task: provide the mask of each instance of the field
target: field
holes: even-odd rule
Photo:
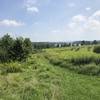
[[[100,100],[100,54],[93,53],[93,47],[91,46],[82,46],[84,47],[56,48],[44,49],[40,51],[34,52],[33,53],[33,54],[29,56],[25,62],[15,62],[0,64],[0,100]]]

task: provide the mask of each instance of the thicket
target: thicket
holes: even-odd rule
[[[0,37],[0,62],[8,62],[16,60],[20,61],[26,58],[32,51],[32,44],[29,38],[25,38],[25,39],[21,37],[14,39],[9,35],[8,34],[4,35],[1,39]]]
[[[100,46],[95,46],[93,50],[93,52],[98,53],[100,53]]]

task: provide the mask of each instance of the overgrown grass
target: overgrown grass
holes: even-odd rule
[[[4,63],[6,64],[1,64],[0,67],[0,73],[3,74],[13,73],[17,73],[22,72],[22,69],[21,64],[17,63],[8,63],[10,64]]]
[[[74,47],[72,51],[69,50],[72,48],[51,49],[43,50],[43,52],[35,53],[29,57],[26,61],[27,62],[15,62],[3,64],[0,64],[0,100],[100,100],[100,80],[99,76],[100,72],[99,61],[99,55],[93,53],[92,50],[88,50],[87,47],[83,47],[78,50],[77,51]],[[88,64],[86,60],[85,62],[82,57],[88,57],[88,59],[94,56],[97,62],[97,64],[96,65],[95,60],[87,61],[89,62]],[[78,59],[78,57],[81,58],[81,63],[79,63],[80,61],[75,64],[75,62],[72,63],[71,59],[76,58]]]
[[[52,51],[52,49],[50,49],[46,50],[46,52],[45,57],[49,60],[51,64],[59,66],[70,69],[70,70],[74,70],[74,71],[82,74],[86,74],[87,76],[87,74],[94,75],[99,75],[100,73],[99,69],[100,69],[99,67],[100,63],[100,55],[98,54],[93,53],[92,47],[88,46],[90,47],[84,47],[80,48],[78,47],[66,49],[64,47],[63,51],[61,50],[60,52],[60,49],[56,49]],[[83,71],[85,72],[82,72]]]
[[[15,63],[1,64],[0,67],[1,74],[0,77],[0,99],[5,100],[51,100],[49,99],[56,100],[61,100],[62,97],[60,93],[61,89],[59,87],[60,82],[59,81],[60,77],[59,77],[55,74],[59,73],[54,69],[52,65],[49,64],[47,60],[42,56],[44,55],[38,54],[34,54],[28,58],[26,62],[18,63],[20,62]],[[17,69],[18,67],[18,71]]]

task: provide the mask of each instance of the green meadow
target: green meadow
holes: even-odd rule
[[[57,48],[43,49],[39,51],[33,51],[33,53],[29,55],[29,57],[24,61],[18,62],[20,61],[14,61],[7,63],[0,64],[0,100],[100,100],[100,54],[94,53],[93,50],[93,46],[83,46],[81,47],[73,47]]]

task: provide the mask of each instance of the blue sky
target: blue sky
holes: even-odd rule
[[[7,33],[14,37],[20,37],[18,36],[28,37],[33,41],[65,41],[84,40],[95,40],[95,39],[99,40],[100,34],[100,0],[0,0],[0,37]]]

